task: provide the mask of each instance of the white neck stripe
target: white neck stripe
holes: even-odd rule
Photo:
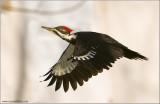
[[[63,34],[60,32],[56,30],[55,30],[61,38],[69,40],[76,39],[76,35],[74,34]]]

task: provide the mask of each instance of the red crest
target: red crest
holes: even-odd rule
[[[66,31],[70,33],[72,31],[74,31],[69,28],[65,26],[61,26],[61,28],[65,29]]]

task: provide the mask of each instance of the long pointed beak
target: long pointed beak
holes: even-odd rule
[[[54,30],[54,28],[46,27],[44,26],[40,26],[43,28],[49,31]]]

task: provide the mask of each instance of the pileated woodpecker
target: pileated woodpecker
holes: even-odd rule
[[[54,33],[64,40],[65,40],[70,43],[56,64],[53,66],[51,68],[44,76],[48,75],[46,79],[44,81],[51,79],[49,84],[47,85],[49,86],[53,85],[56,81],[55,91],[56,91],[61,87],[62,81],[63,83],[63,87],[65,92],[67,92],[69,88],[69,81],[74,91],[75,90],[77,89],[77,82],[81,87],[83,84],[85,80],[86,83],[90,77],[95,76],[99,73],[100,73],[105,69],[109,70],[110,67],[112,67],[111,63],[113,63],[118,59],[124,57],[131,59],[138,59],[147,60],[146,56],[141,55],[138,53],[129,49],[125,46],[120,43],[109,36],[105,34],[93,32],[85,31],[87,32],[80,32],[72,33],[71,29],[65,26],[60,26],[53,28],[41,26],[43,28],[53,33]]]

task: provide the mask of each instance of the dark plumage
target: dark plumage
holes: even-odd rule
[[[50,31],[55,33],[63,39],[70,43],[66,50],[63,53],[61,57],[57,63],[51,68],[49,72],[44,75],[45,76],[49,75],[48,76],[44,81],[51,79],[49,84],[47,85],[49,86],[53,85],[56,81],[55,91],[57,91],[61,86],[63,81],[63,87],[65,92],[67,92],[69,88],[69,82],[74,91],[75,90],[77,89],[77,82],[81,87],[84,83],[84,80],[86,83],[90,77],[95,76],[99,73],[100,73],[105,69],[109,70],[109,69],[116,60],[121,58],[124,57],[131,59],[135,59],[135,60],[139,59],[143,60],[147,60],[146,56],[141,55],[138,53],[129,49],[125,46],[120,43],[109,36],[108,35],[94,32],[79,32],[71,34],[70,32],[72,31],[72,30],[64,26],[60,26],[55,28],[42,27]]]

